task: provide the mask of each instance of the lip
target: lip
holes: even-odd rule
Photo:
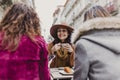
[[[60,34],[57,36],[61,39],[65,39],[66,37],[66,35],[64,34]]]
[[[62,37],[61,33],[59,36],[60,37]]]

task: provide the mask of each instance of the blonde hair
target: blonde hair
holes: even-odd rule
[[[99,17],[107,17],[111,16],[107,10],[102,7],[98,5],[94,6],[86,11],[84,15],[84,21],[94,18]]]

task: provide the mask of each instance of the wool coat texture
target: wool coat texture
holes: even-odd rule
[[[12,52],[11,52],[7,50],[0,50],[0,80],[50,80],[50,78],[48,66],[48,61],[47,57],[48,53],[45,41],[44,40],[42,37],[36,36],[35,40],[36,42],[37,43],[33,43],[28,37],[24,35],[25,36],[22,36],[18,47],[16,51]],[[0,43],[2,39],[2,36],[0,36]]]
[[[85,22],[73,33],[72,38],[72,42],[75,43],[75,59],[74,76],[74,80],[120,80],[120,18],[118,17],[109,17],[105,18],[97,18],[89,20]]]

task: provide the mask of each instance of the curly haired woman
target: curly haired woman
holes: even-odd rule
[[[33,8],[21,3],[19,3],[12,5],[12,6],[7,12],[2,20],[0,24],[0,80],[50,80],[49,72],[48,67],[48,61],[47,57],[48,53],[44,39],[41,37],[40,28],[39,18],[38,18],[36,13]]]

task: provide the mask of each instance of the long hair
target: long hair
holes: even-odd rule
[[[84,21],[94,18],[99,17],[107,17],[111,16],[107,10],[102,7],[98,5],[94,6],[86,11],[84,15]]]
[[[40,28],[40,21],[36,13],[33,8],[30,7],[22,3],[17,3],[13,5],[12,5],[8,11],[7,11],[5,15],[1,21],[0,26],[0,32],[2,32],[3,36],[1,37],[3,37],[1,41],[1,44],[0,45],[2,49],[11,51],[15,51],[17,48],[19,44],[20,38],[21,40],[22,35],[26,35],[27,36],[34,42],[35,42],[34,40],[34,36],[37,35],[41,36],[39,35],[41,35]]]

